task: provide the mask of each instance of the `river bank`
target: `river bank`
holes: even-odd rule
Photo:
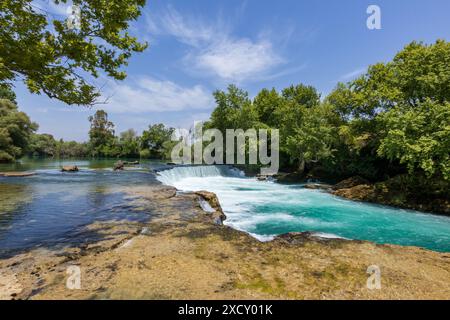
[[[211,210],[204,211],[199,201],[199,195],[194,193],[177,193],[174,188],[162,186],[144,187],[130,187],[124,190],[130,199],[144,210],[150,206],[157,208],[159,214],[147,222],[104,222],[91,224],[86,228],[103,235],[103,240],[57,250],[37,249],[0,261],[1,299],[450,299],[450,255],[416,248],[391,245],[377,245],[369,242],[319,238],[306,234],[285,235],[268,242],[261,242],[245,233],[217,223]],[[381,290],[371,290],[367,288],[367,268],[372,265],[378,265],[381,271]],[[78,266],[81,271],[81,290],[71,290],[66,287],[67,269],[71,266]],[[219,211],[217,200],[210,194],[205,198],[214,212]]]
[[[428,191],[416,185],[412,191],[404,180],[408,179],[405,175],[401,175],[379,182],[371,182],[366,179],[356,176],[341,180],[336,183],[316,183],[319,181],[336,181],[329,177],[328,178],[309,176],[311,177],[300,176],[294,172],[281,174],[277,175],[277,181],[281,183],[304,183],[306,188],[315,189],[320,189],[337,196],[351,200],[384,205],[400,208],[450,216],[450,193],[440,193]]]

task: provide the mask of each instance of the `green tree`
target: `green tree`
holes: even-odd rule
[[[306,108],[310,108],[316,106],[320,103],[320,95],[314,87],[301,84],[295,86],[291,86],[282,90],[282,97],[287,101],[293,102],[294,105],[301,106]]]
[[[122,69],[134,52],[141,52],[147,47],[146,43],[140,43],[126,31],[131,23],[140,16],[145,0],[111,0],[107,1],[91,0],[72,0],[73,5],[80,8],[80,29],[74,29],[67,23],[67,19],[57,19],[34,5],[33,0],[1,0],[0,8],[0,86],[11,86],[14,80],[23,79],[30,92],[38,94],[42,93],[71,105],[91,105],[97,102],[100,95],[99,90],[90,82],[89,78],[97,78],[101,72],[117,80],[123,80],[127,76]],[[49,0],[56,4],[67,3],[67,0]]]
[[[207,128],[214,128],[219,130],[224,134],[227,129],[232,129],[241,128],[242,122],[240,118],[242,115],[242,111],[244,108],[249,109],[252,103],[248,96],[248,93],[234,85],[229,85],[226,92],[219,90],[214,92],[213,94],[216,101],[216,107],[212,113],[210,119],[206,125]]]
[[[108,114],[103,110],[97,110],[96,113],[88,118],[90,122],[90,128],[89,135],[92,155],[97,156],[109,156],[113,153],[111,146],[115,144],[114,128],[114,124],[108,120]]]
[[[30,156],[51,157],[57,156],[57,143],[53,136],[49,134],[34,134],[31,136],[30,143],[28,149],[28,153]]]
[[[9,100],[15,104],[17,105],[16,96],[14,92],[8,86],[0,84],[0,99],[5,99]]]
[[[172,134],[174,133],[174,128],[167,127],[163,124],[155,124],[149,126],[148,130],[144,130],[141,139],[141,156],[148,158],[163,158],[166,153],[166,149],[168,146],[167,142],[171,141]],[[147,149],[149,151],[143,151]]]
[[[288,155],[290,163],[297,162],[300,173],[304,171],[306,163],[310,161],[316,161],[318,156],[313,154],[310,148],[318,148],[317,144],[313,146],[308,144],[314,142],[321,143],[319,127],[314,130],[314,124],[319,125],[320,121],[315,112],[320,106],[320,96],[313,87],[302,85],[288,87],[282,91],[282,101],[278,108],[275,110],[274,115],[278,122],[280,133],[280,150]],[[326,143],[325,139],[321,142]]]
[[[56,147],[58,157],[63,158],[75,158],[86,157],[90,156],[90,149],[88,145],[88,143],[82,142],[84,143],[80,143],[75,141],[65,141],[61,139],[57,142]]]
[[[120,155],[124,157],[131,157],[129,158],[139,157],[139,152],[140,140],[135,130],[133,129],[128,129],[128,130],[121,133],[120,134],[120,140],[119,140],[121,151],[120,150]]]
[[[346,168],[366,168],[373,172],[372,178],[379,179],[382,175],[401,172],[402,166],[407,164],[410,169],[412,164],[405,159],[406,155],[400,156],[399,150],[392,143],[393,132],[390,127],[393,123],[392,114],[399,116],[405,127],[413,123],[408,118],[416,109],[418,118],[424,112],[421,106],[425,102],[430,100],[443,106],[450,101],[450,42],[439,40],[431,45],[415,42],[408,45],[394,57],[393,61],[386,63],[379,63],[369,67],[367,73],[357,79],[346,84],[339,83],[336,89],[326,98],[327,102],[333,105],[337,113],[345,123],[340,126],[339,134],[346,145],[348,153],[347,158],[355,161],[346,164]],[[399,128],[402,124],[398,122],[394,125]],[[403,132],[410,137],[412,132]],[[410,156],[415,159],[418,154]],[[419,131],[414,134],[418,137]],[[386,140],[387,133],[390,138]],[[359,165],[364,161],[364,166]]]
[[[280,107],[283,102],[282,98],[274,88],[270,90],[266,89],[262,89],[256,96],[253,101],[254,107],[258,115],[258,118],[260,122],[268,125],[275,128],[279,126],[279,120],[277,116],[277,111]]]
[[[20,112],[15,104],[9,100],[5,99],[0,99],[0,162],[10,162],[18,159],[24,155],[28,146],[32,133],[37,130],[38,126],[37,124],[32,122],[24,112]]]
[[[393,62],[379,63],[369,67],[367,73],[355,80],[345,85],[340,83],[328,97],[328,101],[333,104],[343,117],[371,120],[381,113],[387,111],[400,104],[404,106],[415,106],[428,99],[442,103],[450,100],[450,43],[439,39],[435,44],[430,45],[414,42],[408,45],[394,57]]]
[[[398,160],[401,164],[405,164],[411,174],[418,170],[423,170],[428,177],[435,176],[441,177],[450,181],[450,102],[442,103],[428,100],[419,104],[414,107],[404,107],[398,106],[380,116],[386,127],[386,131],[378,150],[378,155],[393,160]]]

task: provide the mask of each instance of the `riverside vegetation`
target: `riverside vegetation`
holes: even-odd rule
[[[273,88],[261,90],[252,100],[245,91],[231,84],[227,90],[214,92],[216,106],[209,120],[203,124],[207,128],[216,128],[225,133],[225,129],[276,128],[280,130],[280,162],[282,171],[290,172],[279,180],[298,181],[313,179],[335,182],[352,177],[365,183],[355,184],[336,194],[354,199],[449,214],[450,163],[450,43],[442,40],[430,45],[414,42],[408,45],[388,63],[380,63],[370,66],[365,74],[347,84],[339,83],[333,92],[323,99],[315,88],[301,84],[286,88],[279,92]],[[13,161],[26,154],[31,155],[59,157],[117,157],[168,158],[175,142],[170,140],[174,129],[160,124],[152,125],[139,136],[132,128],[115,137],[113,124],[105,111],[99,110],[89,119],[91,126],[88,143],[57,141],[49,134],[35,134],[37,127],[24,113],[17,111],[14,93],[6,88],[1,90],[0,115],[0,161]]]
[[[31,229],[49,241],[0,258],[0,299],[150,298],[154,299],[171,298],[297,298],[358,299],[437,298],[448,299],[450,290],[450,267],[448,254],[416,248],[337,239],[324,239],[305,234],[282,235],[270,242],[260,242],[247,234],[220,224],[225,217],[213,195],[206,193],[177,193],[174,188],[147,184],[152,178],[148,171],[120,174],[94,169],[88,175],[66,174],[53,170],[30,178],[0,177],[3,231],[9,234],[13,244],[36,240],[25,237],[23,231]],[[311,178],[334,181],[350,178],[336,186],[336,194],[353,198],[448,213],[450,120],[450,44],[442,39],[433,44],[410,43],[389,62],[372,65],[364,75],[347,84],[339,84],[329,96],[323,97],[312,87],[301,84],[281,90],[263,89],[252,100],[246,92],[231,84],[227,90],[214,92],[217,105],[205,127],[226,128],[278,128],[281,135],[281,163],[285,181],[300,181]],[[140,16],[146,0],[77,1],[81,15],[80,29],[75,32],[62,19],[52,18],[34,8],[31,0],[4,0],[0,7],[0,162],[14,162],[26,155],[50,157],[166,157],[172,142],[168,139],[171,129],[159,124],[151,126],[139,137],[133,129],[117,136],[105,110],[99,110],[90,118],[91,126],[88,143],[55,140],[51,135],[36,134],[38,126],[24,113],[19,111],[13,89],[15,81],[23,81],[30,92],[59,100],[69,105],[94,106],[102,95],[87,77],[97,78],[100,74],[121,81],[127,76],[122,69],[133,54],[141,52],[148,46],[127,33],[131,22]],[[369,290],[366,285],[368,265],[378,264],[382,271],[382,290]],[[75,265],[81,268],[81,290],[68,290],[66,286],[67,267]],[[198,197],[208,201],[215,213],[202,211]],[[71,226],[69,234],[47,234],[47,230],[68,232],[59,225]],[[30,208],[38,215],[29,217],[26,204],[42,201]],[[55,205],[63,210],[46,210],[48,203]],[[10,244],[1,247],[8,251],[15,248]],[[88,189],[79,189],[89,178]],[[35,197],[36,191],[51,195]],[[81,242],[72,242],[78,236],[82,236]]]

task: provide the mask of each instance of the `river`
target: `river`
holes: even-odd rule
[[[135,207],[121,190],[128,186],[144,186],[162,183],[173,186],[182,191],[208,190],[216,193],[227,216],[226,225],[249,233],[261,240],[269,240],[276,235],[288,232],[312,231],[323,237],[337,237],[366,240],[375,242],[417,246],[437,251],[450,252],[450,217],[345,200],[322,191],[303,188],[301,184],[286,185],[245,177],[241,172],[224,167],[210,166],[168,168],[161,162],[145,161],[122,172],[112,171],[114,160],[48,160],[24,159],[19,164],[0,165],[0,171],[17,171],[32,170],[37,174],[29,177],[0,177],[0,256],[9,256],[18,252],[38,247],[53,248],[95,241],[100,235],[91,233],[84,227],[96,221],[124,220],[144,222],[152,218],[152,209],[144,211]],[[64,173],[59,170],[63,165],[77,165],[81,170],[76,173]],[[154,173],[161,169],[168,169]]]

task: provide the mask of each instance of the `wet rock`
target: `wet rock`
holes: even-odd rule
[[[226,215],[224,214],[220,204],[217,196],[215,193],[207,191],[198,191],[194,193],[199,196],[209,203],[208,204],[216,211],[214,212],[209,214],[215,224],[221,225],[224,223],[222,222],[226,220]]]
[[[351,188],[360,185],[367,185],[371,183],[367,180],[359,176],[355,176],[350,178],[349,178],[342,181],[338,183],[333,187],[335,190]]]
[[[63,166],[61,170],[63,172],[78,172],[79,170],[79,168],[75,165],[73,166]]]
[[[375,202],[376,200],[376,190],[374,186],[372,185],[367,184],[363,184],[361,185],[357,185],[352,187],[339,189],[333,192],[334,195],[342,197],[353,200]]]
[[[211,207],[218,211],[222,211],[217,195],[215,193],[207,191],[196,191],[195,193],[203,198],[209,203]]]
[[[279,173],[276,175],[274,175],[274,178],[276,178],[278,182],[284,183],[288,183],[299,182],[304,181],[305,177],[304,173],[302,172],[293,172],[289,173]]]
[[[120,160],[114,164],[114,171],[123,170],[124,170],[125,163],[122,161]]]
[[[257,174],[256,176],[257,180],[262,181],[273,181],[274,179],[274,175],[269,175]]]
[[[430,201],[425,202],[413,193],[409,193],[403,190],[394,184],[391,180],[386,181],[373,184],[362,184],[347,188],[338,189],[331,192],[334,195],[356,201],[361,201],[382,204],[397,207],[429,212],[436,214],[450,215],[450,200],[443,198],[435,198]]]
[[[76,172],[80,170],[75,166],[63,166],[61,169],[62,172]]]

